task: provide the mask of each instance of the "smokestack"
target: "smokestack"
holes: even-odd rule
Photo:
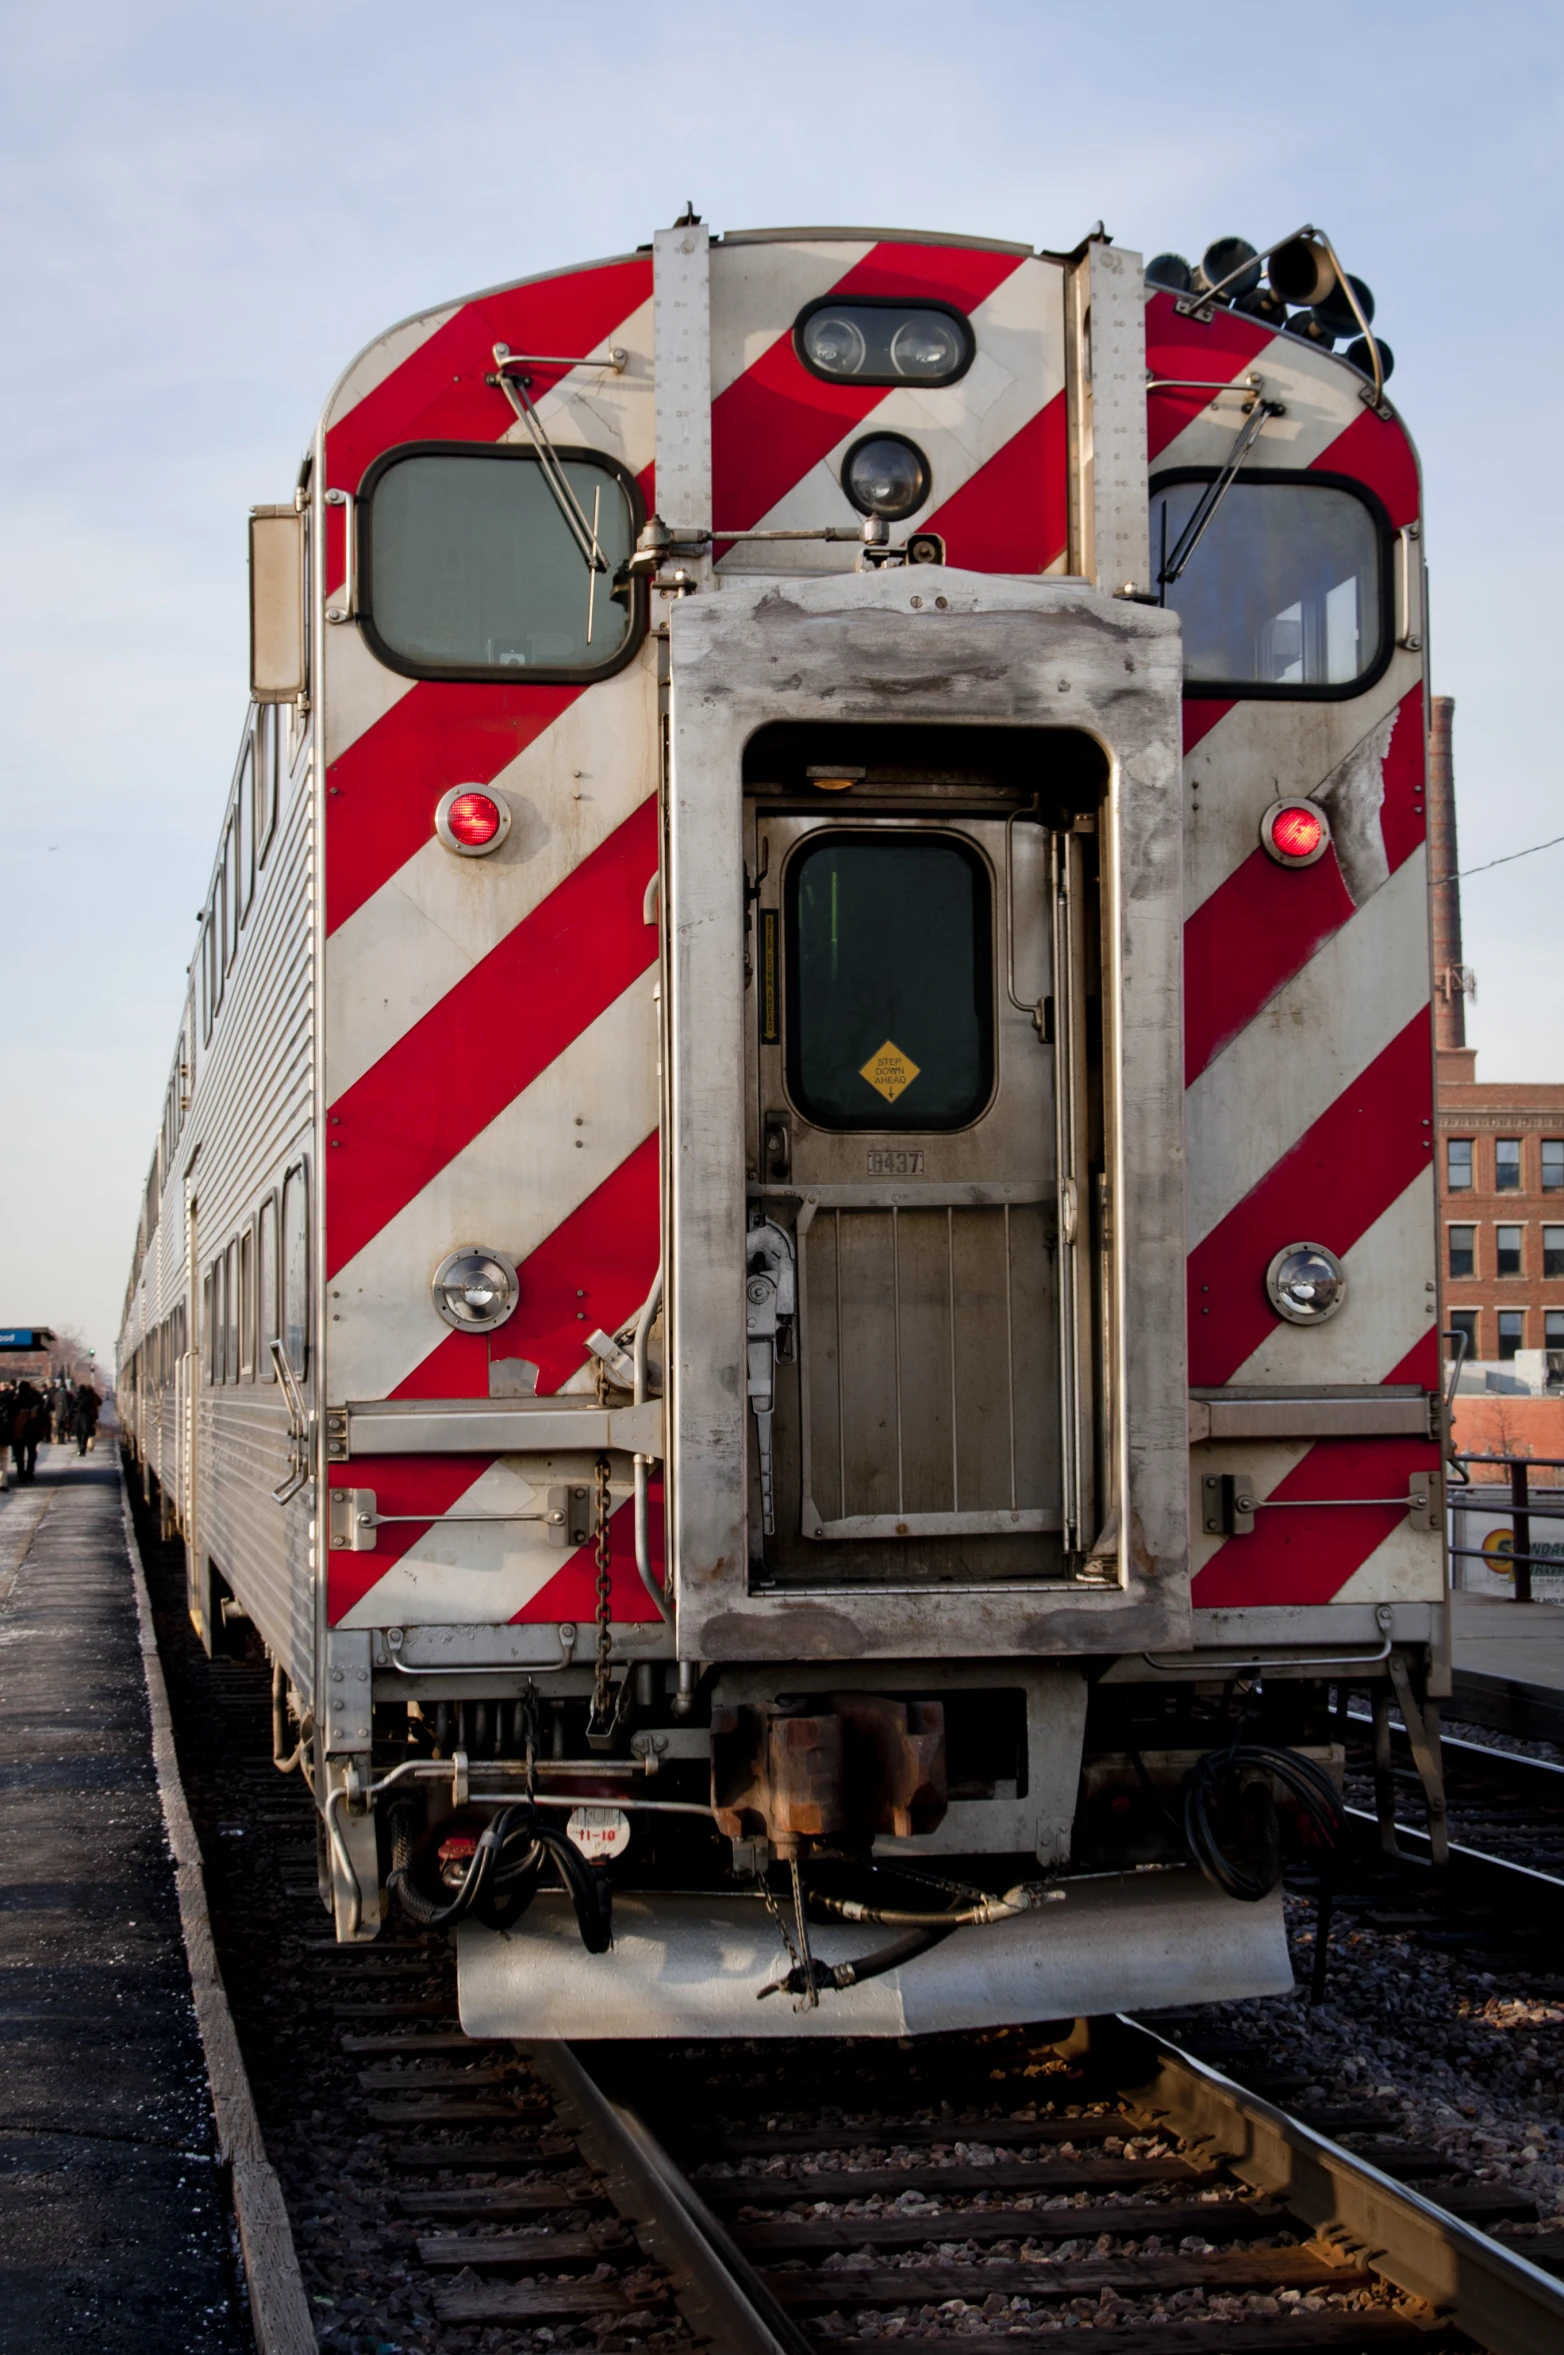
[[[1439,1049],[1465,1049],[1464,1009],[1466,996],[1475,992],[1474,978],[1463,964],[1459,881],[1459,861],[1452,748],[1454,697],[1432,697],[1427,769],[1428,799],[1428,854],[1430,859],[1436,1044]]]

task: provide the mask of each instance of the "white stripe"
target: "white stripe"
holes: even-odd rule
[[[577,369],[566,373],[535,400],[538,417],[548,437],[559,446],[576,445],[602,451],[617,458],[635,475],[652,462],[655,452],[653,308],[651,298],[599,340],[599,348],[622,347],[628,356],[623,370]],[[527,428],[518,420],[495,438],[529,447]],[[496,389],[494,399],[508,412],[505,396]]]
[[[367,346],[350,365],[335,389],[326,417],[327,431],[336,426],[359,404],[401,367],[465,305],[456,303],[417,316],[394,326]],[[356,490],[355,483],[328,486]]]
[[[874,241],[823,240],[711,247],[711,359],[713,400],[759,361],[788,332],[803,306],[826,295],[874,249]]]
[[[1399,652],[1374,687],[1348,700],[1281,704],[1267,699],[1239,701],[1184,759],[1187,819],[1185,835],[1185,912],[1191,915],[1259,846],[1259,822],[1272,801],[1293,794],[1314,794],[1421,681],[1420,657]]]
[[[1234,367],[1223,358],[1210,365],[1202,357],[1198,342],[1191,342],[1180,356],[1179,374],[1241,384],[1251,373],[1261,377],[1265,397],[1283,403],[1285,415],[1267,419],[1245,463],[1252,467],[1307,468],[1319,459],[1364,410],[1358,395],[1367,381],[1332,355],[1293,336],[1277,335],[1248,363]],[[1152,476],[1176,467],[1222,465],[1249,421],[1239,400],[1227,395],[1209,402],[1152,462]]]
[[[1443,1603],[1446,1577],[1442,1532],[1418,1530],[1407,1518],[1395,1527],[1331,1598],[1333,1604],[1422,1601]]]
[[[504,1625],[573,1560],[572,1552],[550,1543],[541,1518],[466,1526],[435,1523],[374,1584],[339,1624],[358,1628],[442,1623]],[[589,1479],[594,1458],[587,1454],[548,1460],[535,1485],[523,1476],[518,1459],[495,1458],[446,1510],[457,1516],[499,1513],[543,1515],[548,1482]]]
[[[325,631],[324,661],[325,687],[322,716],[327,765],[334,763],[363,735],[412,692],[417,682],[382,665],[372,654],[357,624],[327,625]]]
[[[446,1331],[429,1301],[429,1283],[442,1257],[464,1243],[488,1243],[520,1263],[615,1171],[658,1125],[656,969],[642,975],[364,1246],[331,1280],[328,1296],[330,1396],[343,1400],[385,1398],[436,1348]],[[599,1298],[588,1290],[582,1321],[582,1359],[586,1334],[600,1324],[612,1332],[640,1303]],[[464,1052],[481,1057],[483,1041],[475,1038]]]
[[[907,434],[929,459],[932,488],[924,509],[896,524],[898,538],[918,528],[920,520],[948,501],[1064,388],[1062,275],[1056,264],[1023,261],[971,315],[979,350],[967,375],[949,388],[894,387],[752,527],[759,529],[797,529],[855,520],[839,482],[846,450],[872,430]],[[722,573],[850,570],[857,560],[851,546],[741,544],[722,559]]]
[[[1431,1166],[1412,1181],[1342,1258],[1347,1280],[1344,1306],[1327,1324],[1313,1329],[1281,1323],[1232,1375],[1234,1384],[1324,1385],[1342,1383],[1379,1383],[1438,1322],[1435,1277],[1434,1180]]]
[[[1428,1002],[1426,854],[1419,849],[1372,899],[1340,928],[1199,1075],[1186,1092],[1187,1210],[1190,1250],[1195,1249],[1303,1136]],[[1318,1351],[1323,1334],[1309,1333],[1306,1340]]]
[[[436,790],[430,787],[430,837],[418,851],[332,934],[325,951],[327,1096],[333,1102],[389,1050],[656,791],[655,650],[649,641],[639,662],[580,696],[487,787],[511,809],[511,831],[499,850],[485,858],[465,859],[447,850],[432,833]]]

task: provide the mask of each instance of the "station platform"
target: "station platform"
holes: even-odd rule
[[[1530,1740],[1544,1740],[1564,1747],[1564,1605],[1547,1602],[1525,1602],[1457,1590],[1453,1595],[1453,1695],[1445,1710],[1446,1716]]]
[[[254,2344],[242,2316],[226,2187],[222,2179],[155,1768],[117,1461],[107,1449],[79,1459],[73,1446],[41,1450],[35,1483],[0,1493],[0,2196],[0,2340],[8,2355],[57,2355],[61,2347],[114,2348],[122,2355],[235,2355]]]

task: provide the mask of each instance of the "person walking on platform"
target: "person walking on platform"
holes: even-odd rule
[[[83,1382],[76,1387],[71,1412],[71,1428],[77,1442],[78,1456],[84,1456],[93,1445],[100,1409],[98,1394],[91,1384]]]
[[[63,1444],[70,1436],[72,1427],[73,1395],[71,1387],[64,1378],[58,1378],[51,1388],[48,1399],[51,1426],[48,1435],[55,1444]]]
[[[13,1384],[0,1384],[0,1493],[9,1486],[9,1474],[6,1460],[10,1451],[15,1404],[15,1392]]]
[[[11,1444],[19,1485],[35,1481],[38,1446],[48,1433],[50,1417],[47,1404],[30,1382],[24,1379],[17,1386],[13,1410]]]

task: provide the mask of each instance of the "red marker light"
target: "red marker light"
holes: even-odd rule
[[[1265,814],[1260,829],[1262,847],[1278,863],[1286,867],[1310,866],[1322,857],[1331,840],[1325,812],[1316,804],[1307,800],[1275,802]]]
[[[492,841],[498,833],[501,821],[499,808],[488,796],[474,792],[457,794],[447,814],[447,822],[458,841],[469,847],[479,847]]]
[[[473,786],[457,786],[443,795],[436,812],[436,832],[444,846],[462,856],[480,856],[498,847],[509,830],[510,814],[506,805],[496,797]]]

